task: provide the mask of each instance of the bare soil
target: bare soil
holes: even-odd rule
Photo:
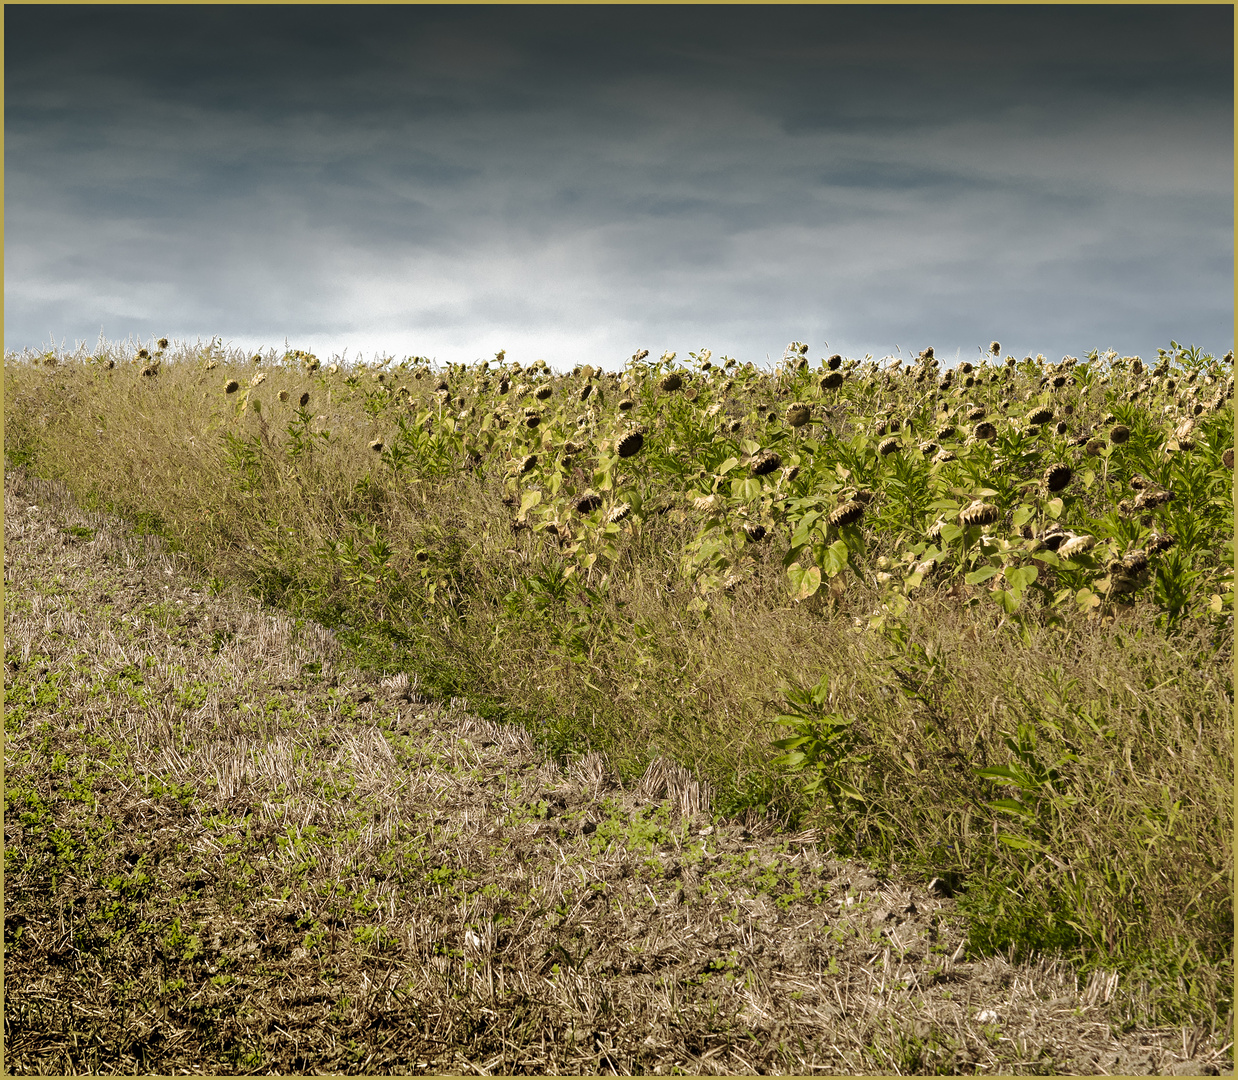
[[[968,960],[964,925],[947,886],[834,858],[812,834],[780,835],[769,822],[711,820],[708,788],[663,759],[633,788],[624,788],[596,754],[561,767],[540,751],[533,734],[479,720],[464,700],[427,701],[405,672],[380,677],[351,668],[329,630],[205,587],[155,540],[76,506],[58,488],[17,472],[5,475],[5,1063],[9,1073],[794,1073],[1214,1074],[1233,1067],[1226,1035],[1198,1030],[1118,1030],[1116,975],[1081,981],[1059,961]]]

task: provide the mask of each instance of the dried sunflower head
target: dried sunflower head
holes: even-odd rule
[[[748,540],[754,542],[759,542],[765,538],[767,534],[766,527],[760,523],[748,522],[743,524],[742,529]]]
[[[798,429],[808,423],[811,418],[811,409],[805,404],[796,402],[792,404],[788,409],[786,415],[786,422],[790,427]]]
[[[307,406],[310,400],[310,395],[308,391],[304,391],[299,398],[299,406],[303,408]]]
[[[900,444],[899,439],[895,437],[891,437],[883,440],[878,446],[878,453],[882,456],[887,456],[896,452],[900,449]]]
[[[544,401],[550,398],[553,393],[553,388],[548,385],[543,385],[538,388],[535,393],[535,397],[539,400]]]
[[[644,435],[638,431],[633,431],[625,435],[619,442],[616,449],[619,457],[624,459],[632,457],[640,451],[644,444]]]
[[[1049,492],[1055,493],[1064,490],[1072,480],[1073,472],[1069,465],[1058,463],[1049,467],[1044,474],[1044,483]]]
[[[1130,437],[1130,430],[1126,425],[1120,424],[1116,424],[1111,430],[1109,434],[1110,440],[1113,444],[1122,444],[1128,441]]]
[[[1134,504],[1136,509],[1152,509],[1169,502],[1174,498],[1173,492],[1167,489],[1150,489],[1142,492],[1136,497]]]
[[[597,510],[602,504],[602,498],[595,493],[587,492],[574,499],[572,503],[572,508],[579,514],[583,516]]]
[[[370,450],[376,453],[381,453],[384,445],[382,440],[377,439],[372,441],[368,444]]]
[[[539,459],[537,454],[528,454],[519,463],[518,474],[522,475],[526,474],[536,467]]]
[[[753,458],[750,464],[751,471],[753,476],[761,476],[773,472],[781,466],[781,457],[774,451],[764,451]]]
[[[828,517],[828,524],[837,528],[854,524],[862,519],[865,509],[865,504],[857,499],[851,499],[836,507]]]
[[[1234,467],[1234,448],[1232,447],[1226,449],[1222,456],[1222,461],[1225,467],[1232,470]]]
[[[616,505],[606,514],[606,522],[613,524],[621,522],[631,514],[632,508],[630,503],[624,502]]]
[[[997,430],[994,424],[986,421],[978,424],[974,427],[973,432],[974,437],[978,440],[987,441],[991,441],[995,439],[997,435]]]
[[[1050,422],[1053,418],[1053,411],[1048,408],[1039,408],[1031,413],[1028,418],[1028,424],[1039,427]]]
[[[1126,572],[1132,575],[1137,575],[1147,570],[1149,562],[1146,552],[1139,549],[1133,549],[1126,552],[1121,561],[1122,565]]]
[[[239,388],[239,382],[236,380],[229,380],[225,385],[225,393],[230,394],[235,393]]]
[[[844,380],[844,376],[840,371],[832,370],[820,380],[820,386],[822,390],[836,389],[837,387],[841,386]]]
[[[666,392],[674,392],[680,389],[683,385],[683,380],[681,375],[677,372],[671,372],[662,378],[659,384],[660,388]]]
[[[962,510],[959,515],[959,522],[965,527],[973,527],[991,525],[997,521],[999,514],[998,508],[977,498],[967,507]]]
[[[1085,534],[1071,536],[1056,549],[1060,558],[1070,559],[1089,551],[1097,542],[1095,537]]]

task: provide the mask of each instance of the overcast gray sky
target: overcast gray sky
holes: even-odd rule
[[[685,7],[245,6],[5,6],[5,349],[165,336],[366,357],[379,353],[469,362],[506,348],[510,359],[617,366],[636,350],[699,350],[763,363],[800,339],[817,355],[912,354],[931,344],[943,361],[972,358],[994,338],[1010,353],[1080,354],[1094,347],[1148,355],[1172,339],[1220,354],[1233,346],[1233,8],[1229,6],[792,6]]]

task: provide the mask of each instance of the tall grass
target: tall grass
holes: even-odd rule
[[[208,580],[239,582],[267,601],[334,626],[367,666],[414,671],[441,694],[466,694],[480,713],[524,725],[561,757],[600,750],[629,778],[666,754],[712,785],[714,811],[818,827],[834,848],[950,883],[969,912],[973,953],[1061,953],[1082,967],[1125,971],[1131,1022],[1229,1014],[1233,990],[1232,475],[1232,383],[1212,358],[1175,349],[1154,385],[1129,363],[1081,363],[1052,407],[1086,435],[1125,422],[1133,435],[1093,446],[1026,422],[1063,369],[1028,359],[939,383],[927,363],[897,375],[849,365],[841,396],[794,353],[772,374],[695,356],[678,391],[660,381],[674,364],[633,361],[624,372],[522,370],[502,363],[444,370],[421,360],[331,370],[303,353],[254,359],[215,347],[132,353],[112,346],[92,355],[5,356],[5,459],[65,482],[85,506],[110,509],[162,536]],[[1099,538],[1107,554],[1059,560],[1044,551],[1055,520]],[[1116,558],[1168,532],[1178,540],[1141,579]],[[1145,473],[1176,498],[1143,514],[1117,506]],[[1057,460],[1090,477],[1056,499],[1030,482]],[[859,524],[827,525],[827,510],[874,489]],[[971,530],[959,513],[974,498],[999,504],[999,523]],[[965,439],[976,406],[1002,422],[998,440]],[[829,430],[813,440],[786,407],[803,398]],[[781,470],[757,476],[758,449],[780,452]],[[640,425],[644,449],[624,459],[618,443]],[[917,447],[939,425],[953,419],[960,432]],[[930,543],[928,525],[945,517],[947,529]]]

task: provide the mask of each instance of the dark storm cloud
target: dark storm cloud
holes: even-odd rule
[[[404,352],[467,360],[505,346],[515,358],[616,363],[636,348],[700,348],[761,360],[795,338],[861,355],[933,344],[944,359],[998,337],[1014,351],[1077,352],[1095,346],[1146,352],[1176,336],[1222,352],[1232,344],[1232,9],[1217,7],[344,7],[232,6],[6,7],[6,348],[96,335],[226,336],[240,344]]]

